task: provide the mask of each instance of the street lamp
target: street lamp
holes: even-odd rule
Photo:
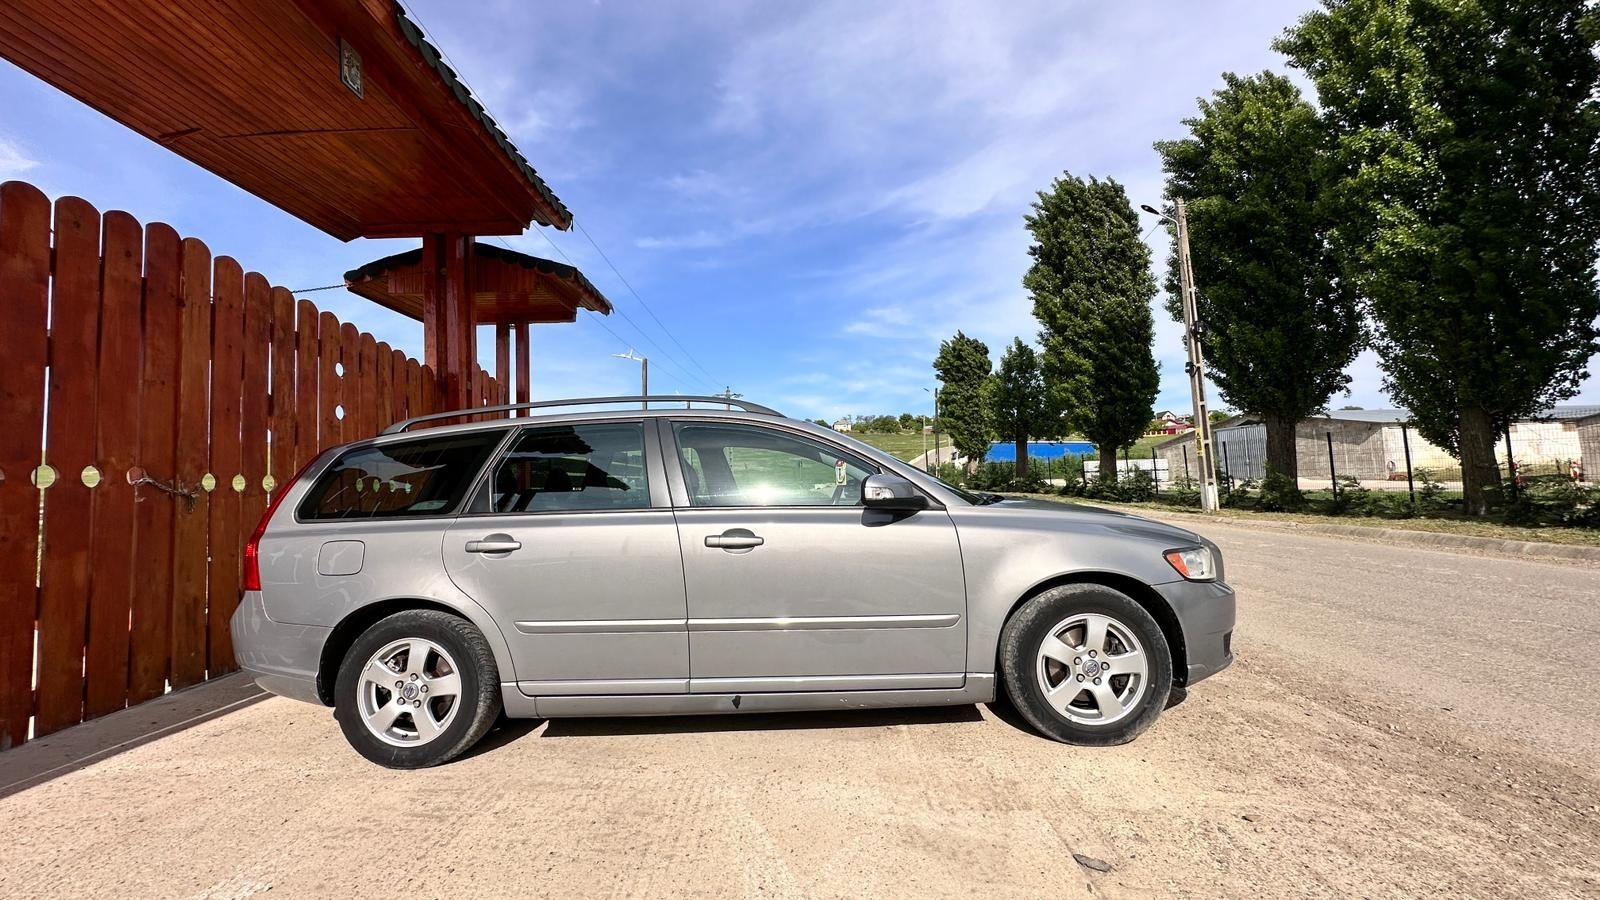
[[[1175,218],[1145,203],[1140,209],[1173,225],[1176,229],[1180,285],[1188,360],[1185,366],[1189,379],[1193,405],[1200,477],[1200,493],[1202,512],[1215,512],[1219,507],[1215,472],[1212,466],[1212,434],[1205,392],[1204,364],[1201,340],[1202,329],[1198,320],[1197,305],[1190,253],[1185,201],[1179,196],[1175,201]]]
[[[929,463],[926,448],[923,455],[925,470],[931,472],[932,465],[937,464],[939,455],[939,432],[938,428],[939,418],[939,391],[937,387],[931,389],[926,387],[922,390],[932,393],[934,405],[934,414],[932,426],[934,440],[933,463]]]
[[[641,379],[641,388],[640,393],[641,397],[648,397],[648,358],[637,355],[631,347],[628,352],[623,354],[611,354],[615,358],[637,361],[640,363]],[[648,409],[648,400],[644,400],[641,405],[642,409]]]

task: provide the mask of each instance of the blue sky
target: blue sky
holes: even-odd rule
[[[796,416],[929,410],[936,346],[959,328],[987,342],[995,359],[1015,335],[1031,340],[1038,330],[1020,281],[1027,264],[1023,216],[1034,193],[1062,171],[1116,177],[1137,202],[1157,202],[1163,177],[1151,141],[1178,136],[1198,97],[1220,86],[1220,72],[1284,68],[1268,46],[1311,2],[1102,2],[721,4],[706,2],[407,2],[425,28],[650,309],[646,310],[580,233],[538,229],[508,243],[526,253],[573,260],[630,317],[537,327],[533,339],[533,388],[539,398],[633,392],[636,366],[610,356],[632,348],[651,358],[653,393],[707,393],[726,386]],[[127,130],[6,63],[0,61],[0,179],[16,178],[173,226],[292,289],[334,284],[349,267],[416,245],[414,241],[336,241]],[[339,289],[305,296],[415,355],[421,355],[421,327]],[[1163,367],[1158,407],[1188,408],[1178,328],[1158,308],[1156,350]],[[1388,406],[1371,355],[1356,361],[1351,395],[1331,405]],[[1157,230],[1149,238],[1163,273],[1167,238]],[[1587,382],[1581,400],[1600,403],[1600,388]],[[492,366],[492,342],[479,338],[485,366]]]

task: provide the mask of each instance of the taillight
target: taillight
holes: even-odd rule
[[[290,490],[301,478],[316,460],[315,456],[277,491],[274,492],[265,511],[244,547],[243,556],[243,575],[241,587],[242,591],[261,591],[261,584],[259,562],[259,543],[270,521],[279,505]]]

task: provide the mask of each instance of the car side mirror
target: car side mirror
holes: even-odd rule
[[[928,508],[928,498],[918,490],[912,482],[900,476],[887,473],[869,474],[862,482],[862,503],[869,508],[904,511],[916,511]]]

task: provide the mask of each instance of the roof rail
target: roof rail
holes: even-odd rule
[[[454,410],[409,418],[390,425],[382,431],[383,435],[402,433],[412,426],[427,421],[523,410],[579,406],[654,402],[663,405],[681,403],[711,403],[740,409],[751,413],[783,417],[781,413],[767,407],[740,399],[717,396],[675,395],[642,395],[568,399],[519,403]]]

